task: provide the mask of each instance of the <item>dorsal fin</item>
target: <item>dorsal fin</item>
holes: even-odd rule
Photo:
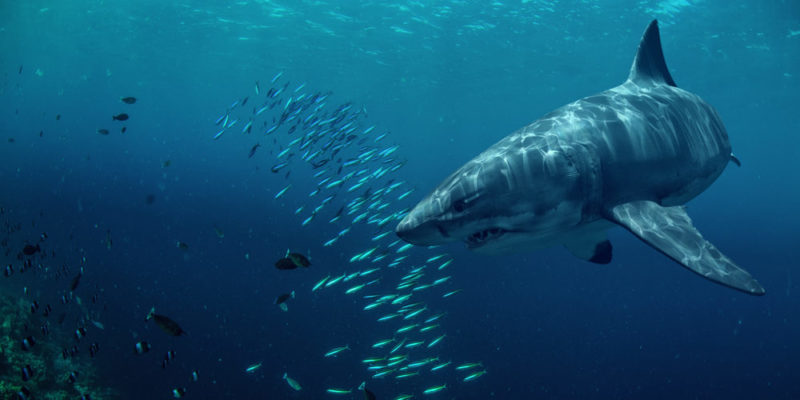
[[[653,20],[648,26],[643,35],[638,48],[628,79],[639,85],[664,84],[677,87],[670,74],[666,65],[663,54],[657,20]]]

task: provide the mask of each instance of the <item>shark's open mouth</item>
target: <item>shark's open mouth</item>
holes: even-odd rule
[[[467,244],[470,248],[473,248],[481,246],[487,242],[498,238],[505,234],[507,231],[501,228],[491,228],[470,234],[465,240]]]

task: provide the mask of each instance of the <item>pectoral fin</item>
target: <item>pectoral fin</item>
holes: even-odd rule
[[[693,225],[683,206],[663,207],[652,201],[637,201],[619,205],[609,210],[606,217],[612,221],[624,227],[646,243],[692,271],[710,280],[753,295],[763,295],[766,291],[749,273],[735,264],[710,243],[706,241]]]

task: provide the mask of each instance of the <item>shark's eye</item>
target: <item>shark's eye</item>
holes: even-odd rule
[[[452,205],[454,211],[460,213],[464,211],[467,207],[467,203],[463,199],[459,199],[459,200],[454,201]]]

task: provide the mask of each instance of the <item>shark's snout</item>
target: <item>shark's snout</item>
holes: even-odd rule
[[[424,246],[436,245],[448,241],[446,233],[432,221],[420,220],[413,212],[404,217],[398,225],[395,230],[398,237],[407,242],[415,245]]]

